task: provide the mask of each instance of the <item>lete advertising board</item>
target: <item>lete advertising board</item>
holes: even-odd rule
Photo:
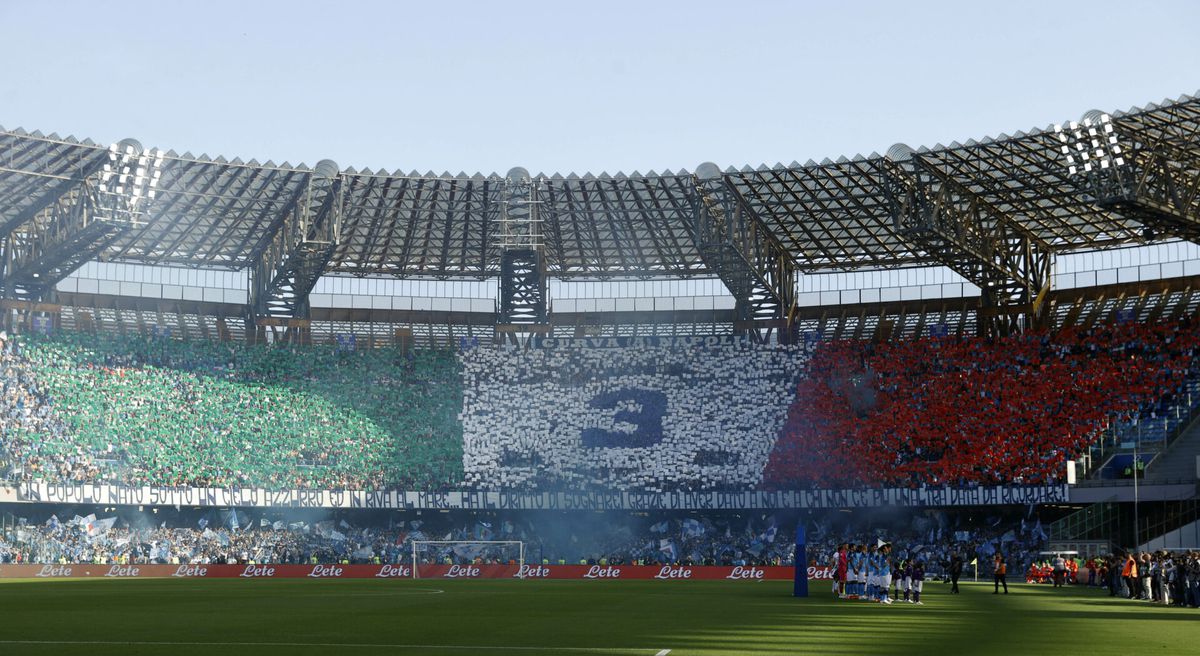
[[[63,564],[35,565],[0,565],[0,578],[50,579],[55,578],[220,578],[373,579],[418,579],[430,580],[483,579],[666,580],[738,580],[742,581],[793,580],[793,568],[784,566],[695,566],[673,565],[649,566],[625,565],[545,565],[538,564],[515,565],[421,565],[415,574],[411,565],[322,564],[312,565],[259,564],[249,565],[208,565],[200,564],[178,565],[143,564],[119,565]],[[829,567],[808,567],[808,579],[832,579]]]

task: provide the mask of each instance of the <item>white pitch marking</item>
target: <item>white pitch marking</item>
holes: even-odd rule
[[[230,646],[263,647],[296,647],[394,649],[455,650],[528,651],[599,653],[647,653],[649,648],[561,647],[467,645],[390,644],[376,643],[316,643],[294,642],[217,642],[195,641],[122,641],[18,640],[0,640],[0,644],[11,645],[120,646],[198,646],[215,647]],[[670,650],[663,650],[654,655],[659,656],[670,652]]]
[[[444,594],[445,590],[441,589],[425,588],[417,588],[410,590],[402,590],[386,592],[371,592],[355,593],[351,592],[341,593],[327,593],[322,595],[322,597],[362,597],[385,596],[403,596]]]

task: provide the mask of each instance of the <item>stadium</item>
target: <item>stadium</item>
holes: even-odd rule
[[[1185,95],[1132,108],[1089,109],[1011,134],[804,163],[745,166],[700,161],[691,170],[582,174],[511,169],[502,174],[357,169],[326,158],[309,165],[181,153],[130,137],[113,143],[0,126],[0,648],[5,654],[110,653],[715,654],[1066,653],[1193,653],[1200,597],[1200,97]]]

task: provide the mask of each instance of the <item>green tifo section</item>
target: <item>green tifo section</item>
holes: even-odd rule
[[[830,654],[865,656],[891,654],[943,655],[1086,654],[1090,656],[1149,654],[1168,656],[1196,653],[1197,611],[1110,599],[1103,591],[1014,584],[1009,595],[992,595],[990,584],[964,584],[962,595],[948,595],[948,585],[927,581],[922,606],[832,600],[824,584],[814,582],[812,598],[792,599],[790,582],[700,581],[234,580],[109,580],[98,581],[0,581],[0,606],[6,609],[0,628],[0,653],[10,656],[65,654],[281,655],[296,656],[354,655],[541,656],[564,654],[655,655],[668,648],[670,656]]]
[[[64,428],[61,435],[41,433],[22,437],[41,440],[39,453],[82,453],[111,468],[99,478],[140,485],[172,485],[373,489],[387,485],[413,489],[434,489],[458,484],[462,474],[461,377],[454,353],[426,351],[404,356],[398,351],[347,352],[321,346],[284,348],[212,342],[62,333],[49,338],[27,338],[22,345],[39,388]]]

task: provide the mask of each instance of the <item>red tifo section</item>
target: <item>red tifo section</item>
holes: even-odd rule
[[[930,338],[881,344],[847,341],[819,343],[765,472],[765,486],[778,489],[813,487],[1042,483],[1063,479],[1066,460],[1084,449],[1115,414],[1128,415],[1180,388],[1198,347],[1197,330],[1186,323],[1141,324],[1127,323],[1088,329],[1066,329],[1051,336],[1039,331],[1006,338]]]

